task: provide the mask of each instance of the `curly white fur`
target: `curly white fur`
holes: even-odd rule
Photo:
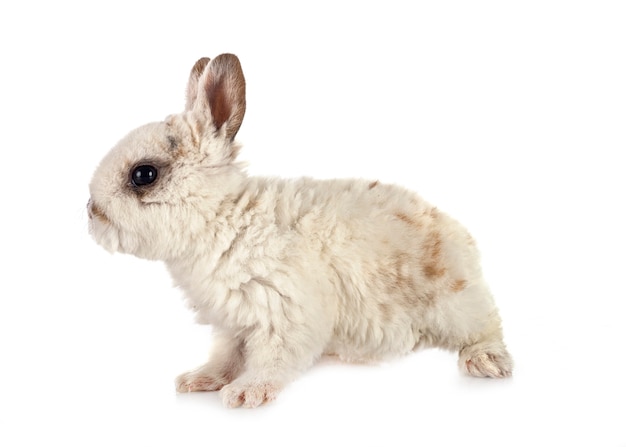
[[[214,351],[207,364],[176,379],[178,392],[221,390],[225,405],[254,407],[273,399],[286,384],[326,353],[351,361],[369,361],[410,352],[423,344],[459,351],[459,366],[473,376],[502,377],[511,375],[512,361],[504,345],[497,309],[480,271],[478,251],[472,238],[461,225],[408,190],[374,181],[258,178],[248,176],[235,160],[239,147],[234,141],[245,111],[245,83],[237,57],[222,54],[213,60],[200,59],[191,71],[185,112],[133,130],[104,158],[91,181],[89,209],[91,235],[106,249],[164,261],[200,322],[215,325]],[[136,186],[131,179],[132,171],[139,165],[153,165],[159,175],[153,183]]]

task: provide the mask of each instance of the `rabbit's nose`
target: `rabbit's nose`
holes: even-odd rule
[[[89,219],[93,218],[93,213],[92,209],[93,203],[91,198],[90,197],[86,205],[88,217],[91,218]]]

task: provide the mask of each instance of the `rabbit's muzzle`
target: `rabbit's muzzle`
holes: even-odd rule
[[[90,220],[96,218],[100,220],[104,223],[110,223],[110,221],[106,214],[95,204],[91,198],[87,201],[87,210],[88,216]]]

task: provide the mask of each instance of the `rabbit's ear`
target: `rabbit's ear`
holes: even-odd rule
[[[199,88],[199,80],[203,73],[205,68],[209,62],[210,58],[205,57],[200,59],[196,62],[192,68],[189,76],[189,80],[187,85],[186,100],[186,104],[185,111],[189,111],[192,110],[196,102]]]
[[[218,131],[224,126],[225,136],[232,140],[240,128],[245,112],[245,79],[238,58],[231,54],[221,54],[207,64],[202,75],[199,79],[197,97],[193,109],[205,112],[209,111],[212,118],[212,123]]]

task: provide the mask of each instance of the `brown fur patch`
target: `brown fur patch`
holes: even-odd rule
[[[410,216],[402,212],[397,212],[393,214],[396,218],[415,228],[419,228],[422,226],[421,225],[417,220]]]
[[[408,310],[420,305],[428,305],[432,303],[435,297],[432,293],[422,290],[417,281],[419,268],[411,255],[405,252],[396,252],[393,257],[389,258],[379,266],[378,273],[382,279],[387,294],[396,299]],[[383,318],[392,316],[391,311],[393,307],[385,308],[385,302],[378,305]]]
[[[467,282],[466,280],[458,279],[452,284],[451,288],[453,292],[459,292],[463,290],[467,287]]]
[[[369,184],[368,189],[370,189],[370,190],[379,185],[379,181],[374,181]]]
[[[425,276],[430,279],[440,278],[445,274],[446,270],[442,263],[441,254],[442,244],[441,235],[437,232],[432,231],[425,240],[425,248],[424,255],[422,259],[423,265],[422,270]]]
[[[438,278],[444,275],[446,271],[445,268],[439,267],[438,265],[434,264],[428,264],[423,267],[423,271],[426,276],[427,277],[432,279],[433,278]]]

